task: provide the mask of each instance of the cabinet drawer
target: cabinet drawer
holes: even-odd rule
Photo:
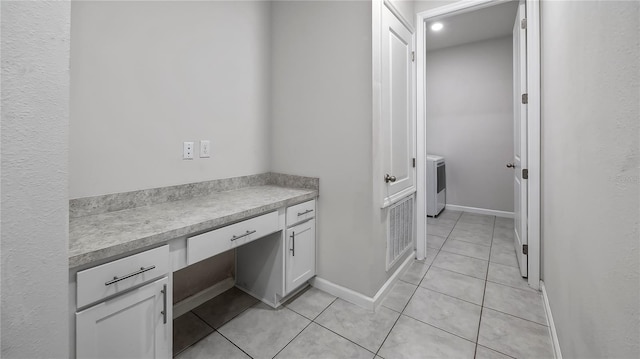
[[[170,268],[169,259],[169,246],[165,245],[160,247],[94,267],[77,273],[77,307],[79,308],[118,293],[135,287],[169,273]]]
[[[286,208],[286,223],[287,227],[291,226],[302,221],[315,217],[316,213],[315,214],[316,207],[315,209],[316,200],[313,200],[305,202]]]
[[[266,214],[195,236],[191,237],[187,239],[187,264],[190,265],[241,245],[278,231],[278,215],[276,211]]]

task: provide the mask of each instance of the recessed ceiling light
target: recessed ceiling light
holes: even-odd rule
[[[431,24],[431,30],[434,31],[439,31],[443,29],[443,24],[439,22],[438,22]]]

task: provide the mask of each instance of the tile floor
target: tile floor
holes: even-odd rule
[[[414,261],[401,277],[377,311],[370,312],[314,288],[309,288],[280,308],[274,310],[235,288],[174,320],[174,355],[181,359],[194,358],[480,358],[553,358],[553,351],[541,294],[529,288],[520,275],[512,243],[513,220],[445,210],[437,219],[428,218],[428,257],[422,261]]]

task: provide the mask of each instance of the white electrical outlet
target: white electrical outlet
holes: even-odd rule
[[[184,142],[183,147],[183,159],[193,159],[194,157],[194,142]]]
[[[203,158],[209,158],[210,156],[210,141],[208,140],[201,140],[200,143],[200,157]]]

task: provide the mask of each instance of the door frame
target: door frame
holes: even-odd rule
[[[527,113],[528,117],[527,130],[528,168],[529,172],[528,185],[528,285],[536,290],[540,290],[540,211],[541,137],[540,104],[541,98],[540,75],[540,5],[538,0],[526,0],[527,24],[527,58],[528,102]],[[427,252],[426,241],[427,227],[426,204],[426,172],[424,166],[426,162],[426,78],[425,37],[427,20],[445,15],[450,15],[468,12],[499,4],[502,0],[468,0],[454,3],[422,12],[416,14],[416,64],[417,86],[416,90],[417,138],[417,211],[417,259],[425,259]]]

